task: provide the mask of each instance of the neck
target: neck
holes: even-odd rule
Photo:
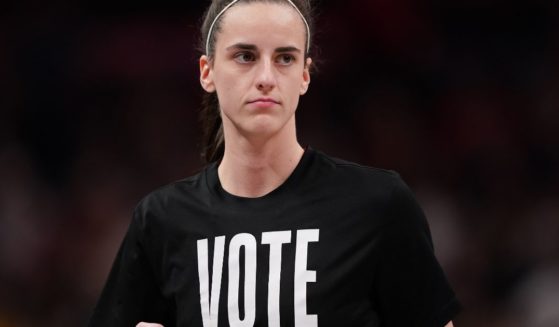
[[[231,194],[238,196],[256,198],[269,193],[281,185],[291,174],[300,161],[304,151],[297,141],[294,130],[289,133],[281,133],[268,138],[264,141],[256,137],[252,140],[245,137],[227,137],[229,133],[225,133],[225,149],[223,158],[218,168],[218,174],[222,187]]]

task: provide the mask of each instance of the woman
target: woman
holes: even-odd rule
[[[209,142],[204,152],[209,165],[199,174],[152,192],[138,206],[91,322],[91,326],[269,326],[311,327],[316,326],[452,326],[451,320],[459,306],[434,255],[428,227],[422,212],[408,189],[396,173],[362,166],[329,157],[315,149],[301,147],[296,138],[295,113],[299,99],[308,89],[310,81],[311,8],[306,0],[217,1],[209,7],[202,30],[205,52],[200,59],[200,82],[208,94],[206,111]]]

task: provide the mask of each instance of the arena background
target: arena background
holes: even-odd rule
[[[317,62],[310,91],[303,99],[298,112],[299,140],[331,155],[369,165],[397,170],[411,186],[429,217],[438,256],[465,309],[455,322],[457,327],[559,327],[559,49],[559,2],[540,0],[378,0],[326,1],[318,1]],[[198,81],[196,41],[198,21],[208,1],[50,1],[24,0],[0,6],[0,25],[0,326],[85,326],[131,216],[131,209],[147,191],[196,172],[203,166],[199,157],[200,131],[196,120],[202,91]]]

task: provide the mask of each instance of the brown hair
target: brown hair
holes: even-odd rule
[[[200,119],[202,124],[203,134],[203,146],[201,155],[205,163],[208,163],[219,160],[223,157],[224,151],[224,143],[222,122],[221,118],[218,98],[216,92],[203,94],[202,109],[200,113]],[[206,43],[210,27],[215,18],[232,0],[213,0],[211,4],[204,14],[201,30],[200,48],[202,52],[206,52]],[[301,13],[309,26],[311,35],[306,36],[309,43],[309,49],[312,49],[313,18],[310,0],[291,0]],[[214,54],[216,39],[220,29],[221,17],[215,22],[209,43],[207,56],[211,59]],[[263,2],[276,3],[282,3],[287,2],[284,0],[240,0],[239,3]],[[309,57],[310,53],[306,52],[305,58]]]

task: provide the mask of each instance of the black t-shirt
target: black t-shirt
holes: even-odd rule
[[[257,198],[244,198],[229,194],[221,186],[217,173],[217,164],[212,164],[198,174],[154,191],[139,202],[89,326],[134,326],[141,321],[163,323],[165,327],[288,326],[305,327],[348,326],[363,327],[386,326],[444,326],[459,311],[459,305],[434,255],[430,232],[425,217],[409,189],[395,172],[362,166],[329,157],[308,147],[297,167],[283,184],[267,195]]]

